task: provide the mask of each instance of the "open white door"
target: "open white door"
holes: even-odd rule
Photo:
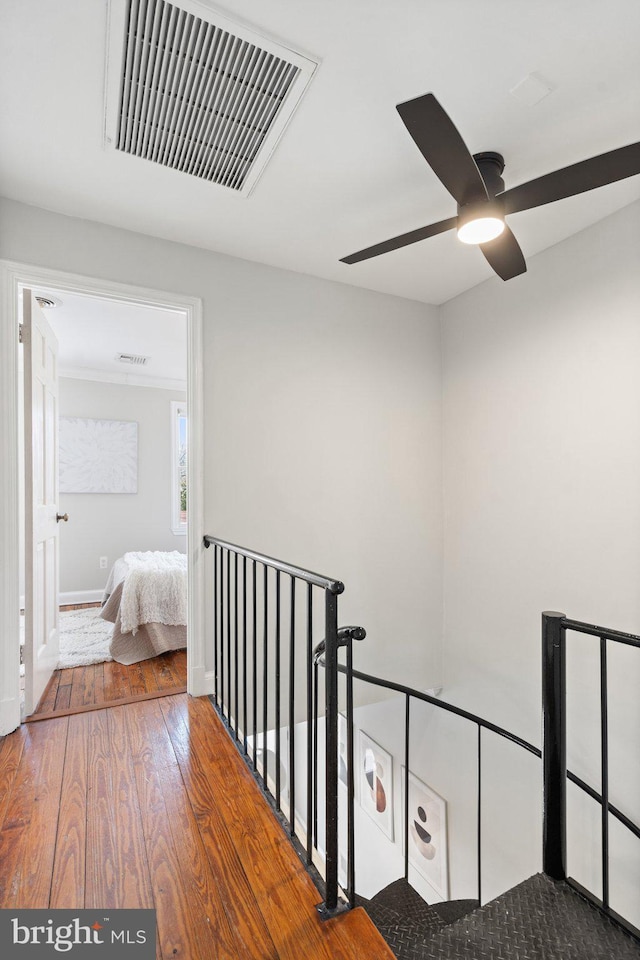
[[[24,354],[25,494],[25,716],[33,713],[57,664],[59,654],[58,611],[58,499],[58,412],[57,339],[30,290],[24,288],[22,338]]]

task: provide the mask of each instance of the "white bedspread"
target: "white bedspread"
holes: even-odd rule
[[[161,623],[168,625],[183,625],[187,623],[187,556],[177,551],[166,552],[145,551],[125,553],[124,558],[127,568],[127,574],[124,581],[120,610],[121,630],[135,635],[140,624]]]

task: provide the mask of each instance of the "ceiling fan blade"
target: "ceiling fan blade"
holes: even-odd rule
[[[640,143],[635,143],[591,158],[553,172],[510,189],[500,195],[506,214],[522,211],[579,194],[640,173]]]
[[[342,258],[340,262],[351,264],[380,255],[405,246],[412,244],[455,228],[457,221],[457,216],[406,233],[359,251],[349,256]]]
[[[407,129],[421,152],[439,179],[460,205],[488,198],[486,187],[474,159],[449,116],[431,93],[400,104],[396,108]]]
[[[527,268],[522,251],[514,235],[506,224],[504,229],[500,236],[486,243],[480,244],[480,248],[489,264],[500,277],[505,281],[526,272]]]

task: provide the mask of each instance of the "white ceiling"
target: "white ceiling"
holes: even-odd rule
[[[57,307],[45,310],[45,314],[58,339],[59,375],[79,378],[185,390],[187,377],[187,321],[184,313],[69,293],[48,288],[34,292],[59,302]],[[147,363],[141,366],[125,364],[115,359],[120,352],[149,357]]]
[[[568,164],[640,139],[640,3],[636,0],[293,0],[226,0],[224,12],[322,62],[310,86],[252,195],[246,199],[195,178],[102,147],[107,0],[2,0],[3,26],[0,37],[0,123],[5,136],[0,155],[0,191],[7,196],[75,216],[91,219],[306,273],[437,304],[493,275],[479,250],[462,246],[452,233],[349,267],[338,259],[365,246],[455,214],[455,204],[420,155],[394,109],[397,103],[432,91],[448,111],[472,151],[497,150],[505,155],[507,188]],[[584,195],[510,217],[510,224],[528,257],[640,197],[640,176]],[[553,85],[553,92],[535,106],[527,106],[508,92],[532,72]]]

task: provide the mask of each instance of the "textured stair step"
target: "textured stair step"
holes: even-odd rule
[[[479,901],[471,899],[446,901],[432,905],[432,909],[437,913],[446,925],[450,924],[470,914],[480,906]]]
[[[435,907],[430,906],[405,879],[402,878],[390,884],[374,896],[370,902],[373,909],[383,906],[399,915],[402,920],[422,924],[426,927],[437,929],[445,922],[439,915]]]
[[[356,898],[356,906],[363,907],[376,927],[381,931],[385,928],[391,927],[400,922],[404,919],[397,911],[387,906],[382,902],[375,903],[358,896]]]
[[[428,952],[435,933],[441,928],[430,928],[418,923],[403,920],[397,923],[380,926],[376,925],[379,931],[398,960],[421,960],[430,955]]]
[[[443,920],[433,908],[429,906],[406,880],[401,879],[389,885],[378,893],[369,901],[359,900],[382,935],[399,960],[420,960],[424,955],[425,945],[444,924]]]
[[[565,884],[557,884],[542,875],[536,875],[475,912],[440,931],[424,947],[419,960],[531,960],[640,960],[640,945],[624,933]]]

